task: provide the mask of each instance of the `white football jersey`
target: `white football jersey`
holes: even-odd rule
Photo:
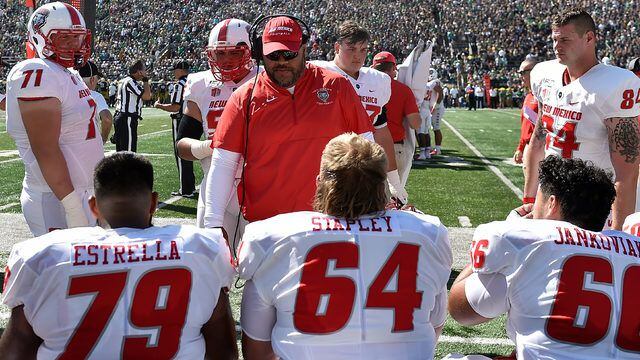
[[[622,230],[626,232],[635,236],[640,236],[640,212],[636,212],[636,213],[631,214],[625,219]]]
[[[128,358],[146,358],[203,359],[206,346],[200,329],[210,318],[217,303],[221,288],[230,286],[235,273],[228,248],[220,230],[213,229],[198,229],[192,226],[166,226],[143,229],[124,228],[108,230],[97,227],[60,230],[14,245],[8,263],[3,301],[9,307],[24,306],[24,314],[37,335],[44,340],[38,350],[38,359],[75,358],[79,359]]]
[[[98,117],[97,104],[91,96],[91,93],[79,75],[50,60],[37,58],[21,61],[11,69],[7,81],[7,131],[14,140],[25,167],[24,187],[36,191],[47,192],[51,191],[44,178],[31,148],[18,105],[18,100],[34,100],[46,98],[57,98],[61,104],[61,128],[58,142],[66,162],[71,180],[75,189],[93,189],[93,171],[98,161],[103,158],[103,144],[96,122]]]
[[[358,79],[353,78],[341,69],[332,61],[325,61],[318,60],[309,62],[312,64],[336,72],[342,75],[350,81],[361,101],[375,128],[378,129],[386,126],[386,120],[379,117],[383,106],[387,104],[391,95],[391,78],[386,74],[370,67],[363,67],[360,69]]]
[[[505,299],[490,299],[489,302],[503,303],[504,311],[508,311],[507,329],[517,348],[517,358],[521,360],[534,359],[637,359],[640,349],[639,322],[637,300],[640,296],[638,284],[640,280],[640,239],[619,231],[594,232],[581,229],[567,222],[547,220],[522,220],[504,221],[480,225],[475,232],[471,248],[471,258],[474,272],[481,275],[500,275],[506,283]]]
[[[419,109],[421,118],[425,119],[428,118],[431,112],[431,109],[433,109],[437,102],[438,98],[438,94],[433,90],[437,85],[441,85],[440,79],[435,79],[428,82],[426,88],[424,100],[421,104]],[[444,107],[444,102],[442,101],[437,108]]]
[[[254,67],[243,79],[236,83],[232,81],[226,82],[217,81],[210,70],[193,73],[188,75],[184,92],[184,101],[193,101],[199,108],[202,121],[203,131],[206,139],[212,138],[225,105],[233,92],[243,84],[250,80],[263,71],[263,67]],[[200,160],[203,171],[203,177],[200,185],[198,201],[197,222],[199,226],[204,227],[204,214],[206,194],[207,190],[206,186],[212,157],[208,156]],[[239,208],[236,192],[233,192],[230,202],[231,206],[230,213],[238,215],[239,211],[234,209]],[[242,168],[239,167],[236,177],[240,179]]]
[[[617,117],[637,117],[640,112],[640,79],[631,72],[619,67],[597,64],[579,78],[567,84],[565,79],[566,67],[555,60],[538,63],[531,73],[532,93],[540,104],[539,113],[547,131],[546,142],[546,155],[554,154],[566,158],[578,158],[591,161],[596,165],[606,170],[613,171],[610,155],[607,130],[604,124],[605,119]]]
[[[275,309],[277,317],[273,330],[265,329],[277,356],[288,359],[356,359],[400,357],[404,359],[424,359],[433,357],[436,341],[434,328],[442,325],[446,317],[447,284],[452,264],[452,257],[447,230],[436,217],[401,211],[388,211],[381,214],[366,216],[353,220],[340,219],[314,212],[299,212],[280,215],[263,221],[253,222],[246,227],[239,253],[239,277],[252,281],[266,307]],[[259,328],[264,333],[264,325],[243,311],[241,323],[248,336],[259,339],[264,336],[254,333],[252,329]]]

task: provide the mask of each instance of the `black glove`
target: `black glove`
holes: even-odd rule
[[[142,78],[143,83],[147,83],[149,82],[149,78],[145,76],[145,77]]]

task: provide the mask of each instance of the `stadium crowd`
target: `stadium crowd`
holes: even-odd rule
[[[429,4],[419,0],[382,2],[377,0],[322,1],[318,0],[214,1],[199,1],[140,2],[129,0],[99,0],[97,4],[94,57],[110,81],[124,73],[127,61],[136,58],[146,59],[154,81],[171,80],[171,63],[177,58],[188,60],[198,70],[206,69],[206,62],[202,52],[210,29],[221,19],[235,17],[251,21],[261,14],[283,12],[292,14],[305,20],[312,29],[310,58],[315,59],[332,59],[336,25],[346,18],[356,20],[370,30],[373,37],[369,57],[382,50],[389,51],[401,59],[405,57],[419,39],[436,39],[434,62],[444,83],[462,85],[480,82],[484,74],[488,74],[498,86],[515,90],[521,88],[516,66],[528,55],[546,59],[554,58],[550,38],[550,13],[561,3],[557,1],[548,2],[447,0]],[[636,36],[640,25],[637,15],[640,11],[640,2],[606,1],[582,1],[593,15],[599,28],[599,58],[608,57],[614,65],[624,66],[628,60],[640,51],[640,38]],[[0,40],[0,56],[6,60],[23,58],[27,10],[21,1],[0,3],[0,17],[3,23]]]

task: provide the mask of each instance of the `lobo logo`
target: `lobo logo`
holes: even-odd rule
[[[49,10],[44,8],[39,8],[36,12],[33,17],[32,22],[33,29],[37,31],[40,31],[42,27],[46,24],[46,20],[49,15],[50,11]]]
[[[316,89],[316,94],[318,99],[319,99],[322,104],[327,104],[329,100],[330,96],[330,89],[325,88],[321,88],[317,90]]]

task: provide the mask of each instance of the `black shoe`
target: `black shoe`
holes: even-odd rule
[[[112,144],[116,144],[116,142],[113,134],[112,136],[110,136],[109,140]]]
[[[173,196],[179,196],[192,199],[197,197],[197,193],[195,192],[190,193],[186,194],[184,194],[178,191],[175,191],[170,194]]]

